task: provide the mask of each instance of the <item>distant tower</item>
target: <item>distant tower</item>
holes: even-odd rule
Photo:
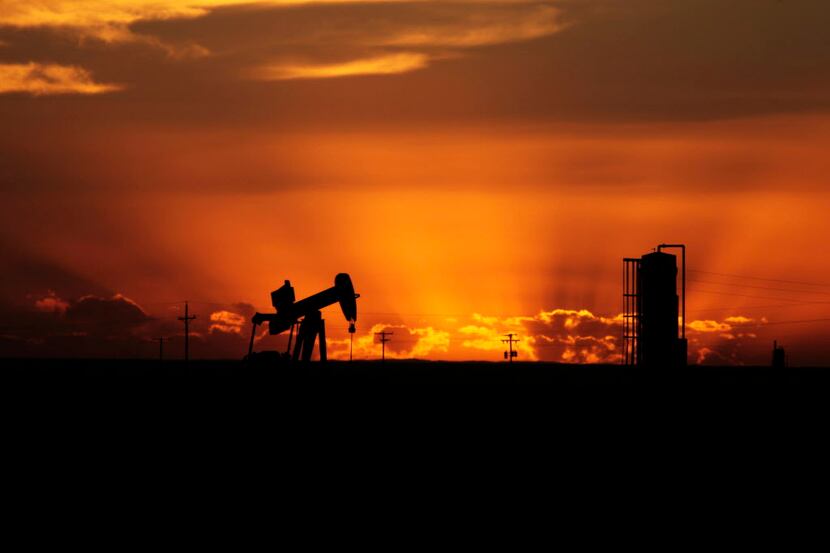
[[[655,251],[638,258],[624,258],[623,294],[624,300],[623,325],[623,351],[625,364],[654,368],[682,367],[686,365],[687,347],[685,336],[685,246],[661,244]],[[681,248],[683,252],[682,279],[683,298],[681,311],[677,283],[678,270],[677,257],[661,250],[672,247]]]
[[[773,342],[772,360],[772,368],[786,368],[786,356],[785,349],[777,344],[777,340]]]

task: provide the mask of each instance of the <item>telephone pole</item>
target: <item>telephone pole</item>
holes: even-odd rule
[[[393,332],[381,331],[374,334],[380,336],[380,341],[382,345],[382,362],[385,362],[385,343],[391,341],[391,338],[387,338],[387,336],[393,335]]]
[[[518,338],[514,338],[515,334],[513,333],[509,333],[505,335],[508,339],[502,339],[501,342],[509,344],[509,352],[504,352],[504,356],[509,360],[509,363],[512,363],[514,357],[517,357],[518,352],[513,350],[513,344],[519,342]]]
[[[158,337],[157,339],[159,343],[159,361],[163,361],[163,345],[164,337]]]
[[[185,332],[185,362],[189,361],[189,321],[196,319],[195,315],[189,316],[188,303],[189,302],[185,301],[185,313],[184,317],[178,317],[178,320],[184,322]]]

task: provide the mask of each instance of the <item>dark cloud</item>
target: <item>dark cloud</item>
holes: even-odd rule
[[[132,328],[149,320],[148,315],[136,303],[121,295],[117,295],[109,298],[105,298],[94,296],[85,296],[70,304],[66,312],[66,318],[70,322],[122,330]]]
[[[830,5],[821,0],[756,0],[675,2],[594,0],[554,2],[565,29],[539,38],[460,48],[437,38],[417,49],[459,54],[433,60],[428,68],[398,75],[261,83],[244,79],[245,69],[276,60],[339,61],[378,51],[397,51],[408,48],[390,38],[419,30],[439,33],[475,19],[528,10],[527,6],[424,3],[351,5],[313,5],[274,9],[258,7],[218,9],[201,18],[134,23],[133,31],[170,43],[201,44],[213,52],[211,56],[177,59],[147,42],[106,45],[86,40],[79,48],[67,48],[67,37],[26,30],[5,31],[3,55],[10,61],[36,60],[78,64],[91,70],[100,82],[127,84],[128,90],[89,102],[76,98],[61,98],[48,103],[28,98],[0,98],[1,114],[16,120],[19,107],[37,120],[57,108],[94,120],[173,121],[200,125],[215,124],[345,126],[433,121],[484,121],[496,118],[541,121],[686,121],[827,110],[830,98],[830,53],[826,30],[830,21]],[[38,40],[24,38],[37,32]]]
[[[51,292],[46,294],[29,294],[24,301],[14,304],[0,302],[0,357],[44,357],[153,358],[158,355],[158,338],[163,337],[165,344],[165,356],[170,359],[182,359],[184,348],[184,329],[177,312],[164,313],[152,316],[136,303],[120,294],[107,297],[87,295],[74,299],[64,299]],[[203,314],[191,323],[190,351],[193,358],[241,358],[247,351],[250,328],[248,324],[241,325],[238,332],[212,329],[214,321],[209,312]],[[217,311],[221,313],[236,313],[246,321],[255,309],[247,303],[235,303]]]
[[[0,300],[12,305],[29,305],[33,303],[33,298],[40,298],[48,296],[50,292],[61,298],[72,298],[88,294],[109,295],[114,294],[110,289],[45,256],[25,251],[24,244],[15,245],[0,239],[0,256],[4,264],[2,285],[0,285]]]

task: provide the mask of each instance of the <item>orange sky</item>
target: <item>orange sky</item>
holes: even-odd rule
[[[830,53],[823,38],[830,11],[822,2],[696,2],[696,9],[652,1],[474,2],[123,2],[4,2],[0,10],[0,176],[4,192],[0,246],[11,270],[2,292],[2,350],[8,354],[153,355],[151,338],[161,333],[179,340],[178,301],[188,298],[197,314],[195,356],[239,357],[245,352],[250,311],[268,309],[268,293],[288,277],[301,297],[330,286],[336,272],[350,272],[360,293],[357,354],[370,358],[379,353],[372,332],[394,325],[392,355],[445,359],[499,359],[501,332],[519,332],[522,359],[614,362],[618,353],[621,257],[641,255],[660,242],[685,242],[689,248],[689,312],[692,362],[767,363],[772,338],[787,344],[794,364],[830,364],[826,338],[830,328],[830,319],[830,265],[822,240],[827,237]],[[334,308],[327,315],[332,352],[342,355],[346,324]],[[269,337],[259,347],[282,343]]]

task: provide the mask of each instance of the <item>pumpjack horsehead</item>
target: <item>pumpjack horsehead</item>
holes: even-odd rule
[[[334,286],[299,301],[295,301],[295,292],[288,279],[280,288],[271,292],[271,301],[276,313],[255,313],[252,318],[253,325],[247,360],[254,360],[253,344],[258,325],[268,321],[270,335],[277,335],[290,330],[287,352],[285,358],[289,356],[295,332],[295,327],[299,326],[293,351],[290,355],[290,361],[310,361],[316,340],[319,336],[319,345],[320,361],[327,361],[325,329],[325,322],[322,317],[321,310],[338,302],[344,315],[349,324],[349,332],[353,338],[357,316],[357,305],[356,300],[360,295],[356,294],[350,276],[344,272],[335,276]]]

